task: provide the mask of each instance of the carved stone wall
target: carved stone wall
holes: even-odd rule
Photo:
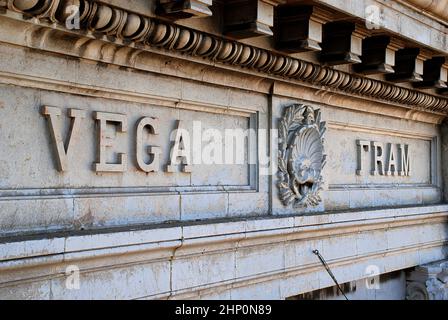
[[[0,299],[176,299],[185,298],[234,299],[282,299],[334,285],[313,251],[319,249],[341,284],[366,278],[375,269],[380,275],[445,259],[448,251],[448,207],[441,199],[446,190],[447,127],[439,125],[448,112],[447,98],[325,66],[257,46],[185,27],[169,20],[173,13],[208,14],[211,1],[183,1],[190,6],[179,8],[166,1],[166,18],[158,18],[115,6],[119,1],[66,0],[0,1],[0,148]],[[65,23],[66,9],[71,3],[81,7],[80,30],[69,29]],[[205,152],[213,162],[187,156],[188,135],[199,142],[199,153]],[[74,267],[80,274],[80,288],[66,287]],[[242,144],[224,140],[227,129],[243,135]],[[224,145],[240,150],[237,158],[221,162],[227,155]],[[222,149],[212,149],[212,136],[224,139]],[[259,5],[283,1],[254,1]]]

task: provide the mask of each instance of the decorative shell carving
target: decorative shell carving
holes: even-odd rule
[[[285,206],[302,207],[312,206],[317,206],[321,201],[319,193],[322,188],[323,182],[321,173],[326,161],[323,144],[324,141],[323,136],[325,132],[325,122],[321,122],[321,115],[320,110],[315,110],[309,106],[298,104],[294,104],[285,108],[284,114],[279,123],[279,160],[278,158],[279,176],[278,186],[280,193],[280,199]]]

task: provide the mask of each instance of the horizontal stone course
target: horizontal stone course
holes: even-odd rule
[[[82,297],[113,299],[146,298],[189,298],[206,296],[209,290],[223,295],[230,290],[232,299],[245,296],[245,292],[254,286],[264,290],[273,290],[272,298],[277,299],[331,285],[331,280],[311,251],[317,249],[324,255],[340,281],[351,281],[362,278],[364,270],[368,265],[375,264],[381,268],[381,272],[389,272],[442,258],[446,249],[447,219],[447,205],[378,210],[358,212],[351,212],[328,215],[329,219],[321,220],[319,216],[307,216],[300,219],[288,218],[253,220],[184,226],[135,231],[56,238],[50,241],[45,239],[21,242],[8,242],[0,244],[1,262],[0,295],[6,299],[17,297],[52,299],[64,299]],[[65,282],[64,270],[69,265],[79,265],[81,269],[81,291],[71,291],[64,288]],[[32,267],[34,276],[30,280],[11,283],[26,268]],[[66,255],[65,264],[62,260],[49,270],[47,263],[54,263],[53,256]],[[121,286],[131,280],[135,290],[126,289]],[[39,272],[45,272],[49,280],[39,280]],[[100,286],[109,286],[114,289],[98,292]],[[252,255],[261,260],[254,265]],[[19,259],[23,265],[11,264]],[[341,221],[335,224],[335,217],[339,217]],[[174,287],[169,286],[172,276]],[[234,237],[237,233],[245,236]]]

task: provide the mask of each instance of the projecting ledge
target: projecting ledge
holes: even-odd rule
[[[9,268],[34,264],[36,259],[50,263],[90,256],[100,257],[134,252],[167,250],[171,251],[181,246],[230,242],[237,242],[242,239],[246,240],[269,237],[273,241],[273,237],[284,241],[285,237],[289,239],[296,237],[303,239],[312,238],[323,232],[328,235],[346,235],[352,232],[380,230],[396,227],[411,226],[428,223],[437,223],[448,220],[448,205],[439,205],[397,208],[389,209],[361,210],[305,216],[269,217],[254,219],[235,219],[224,222],[217,222],[209,221],[159,227],[143,228],[132,227],[97,231],[84,231],[83,233],[51,236],[47,234],[43,237],[13,238],[7,238],[0,240],[0,270]]]

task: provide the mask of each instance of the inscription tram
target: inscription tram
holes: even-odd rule
[[[404,176],[411,176],[410,163],[409,145],[405,144],[395,144],[389,143],[385,144],[375,141],[357,140],[357,168],[356,175],[364,175],[363,161],[364,157],[368,156],[369,151],[370,153],[370,160],[371,165],[370,172],[371,175],[382,175],[389,176],[393,175]]]

